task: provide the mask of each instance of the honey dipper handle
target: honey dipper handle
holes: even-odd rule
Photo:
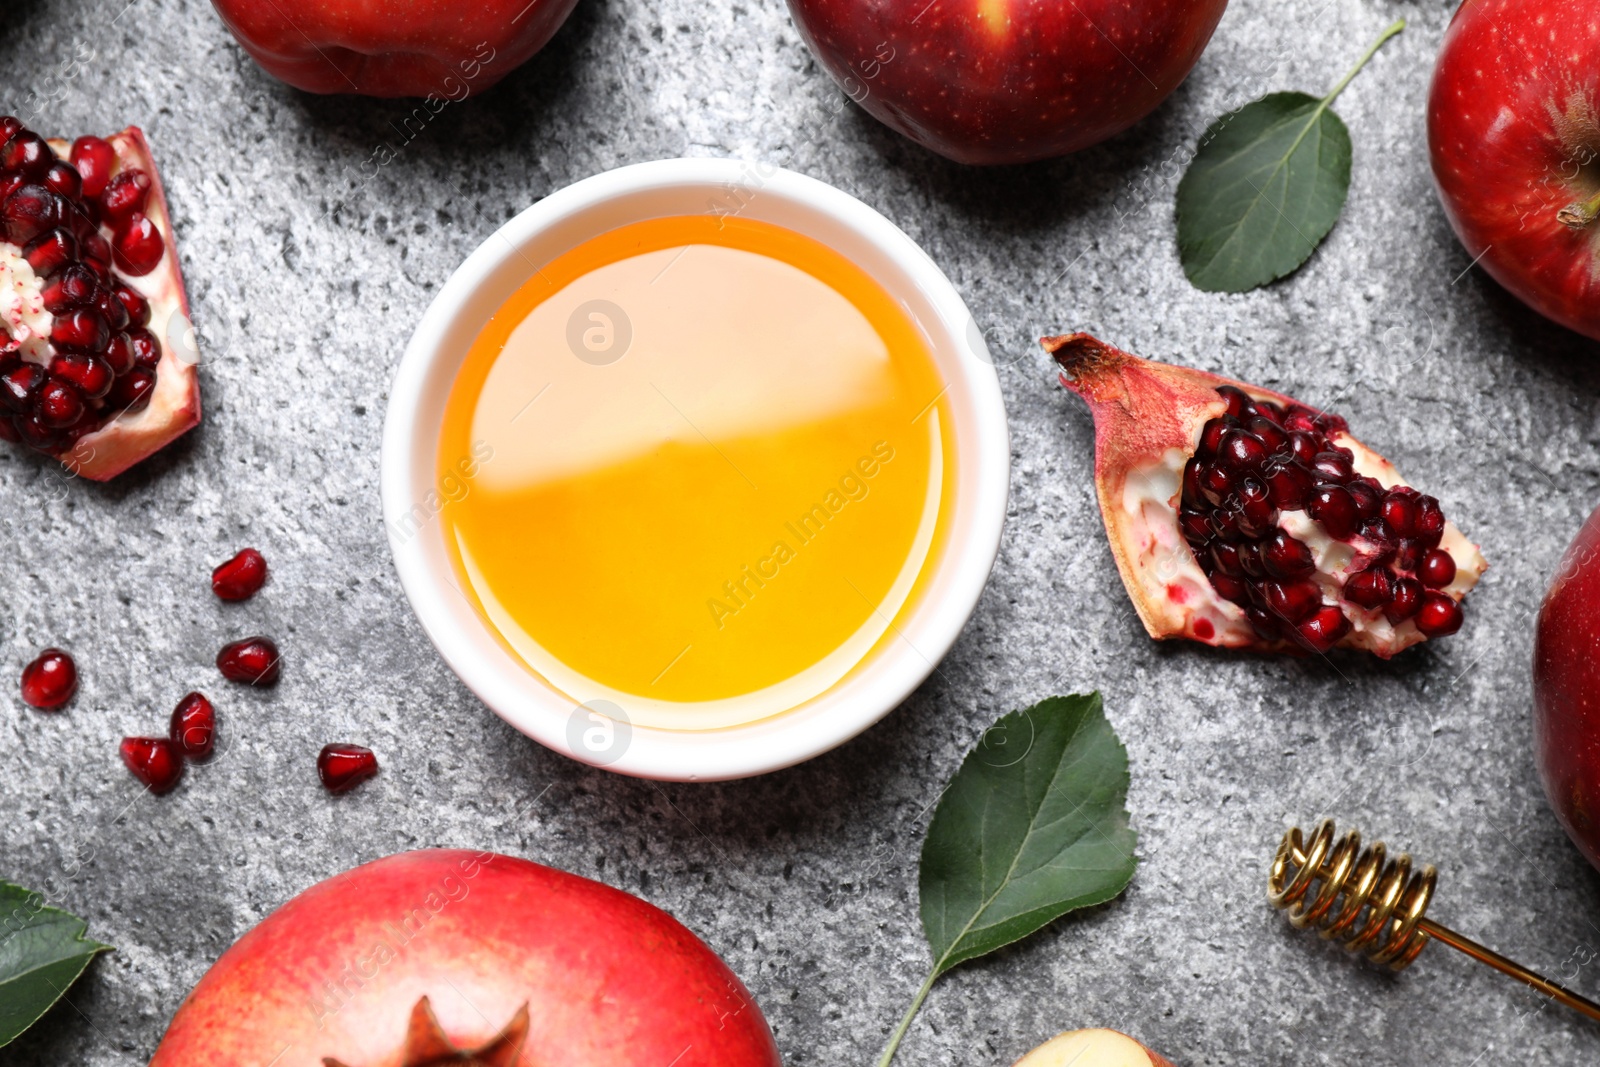
[[[1600,1005],[1551,981],[1482,945],[1428,918],[1422,918],[1416,925],[1429,936],[1497,970],[1526,984],[1546,996],[1582,1013],[1592,1019],[1600,1021]]]

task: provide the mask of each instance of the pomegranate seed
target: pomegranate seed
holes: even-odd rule
[[[0,173],[0,201],[4,200],[27,182],[26,177],[20,173],[10,172],[8,173]]]
[[[1275,640],[1281,638],[1281,631],[1276,621],[1267,610],[1257,607],[1246,608],[1246,617],[1259,636],[1267,640]]]
[[[1230,542],[1239,540],[1243,536],[1239,521],[1239,513],[1235,510],[1223,508],[1217,508],[1211,514],[1210,519],[1213,535],[1221,540]]]
[[[126,332],[114,335],[104,354],[104,358],[111,368],[115,377],[120,377],[126,374],[136,366],[131,338]]]
[[[1217,389],[1218,393],[1223,396],[1227,403],[1227,414],[1237,418],[1243,418],[1247,412],[1253,415],[1254,411],[1253,405],[1248,396],[1241,390],[1232,386],[1222,386]]]
[[[111,333],[115,334],[124,330],[130,325],[130,318],[125,306],[111,290],[103,288],[98,290],[92,305],[107,321]]]
[[[20,414],[28,412],[47,379],[47,372],[36,364],[24,363],[0,375],[0,401],[14,412]]]
[[[78,673],[72,657],[60,649],[48,648],[24,668],[21,679],[21,697],[29,706],[44,710],[55,710],[66,704],[78,689]]]
[[[35,274],[44,277],[52,274],[76,260],[79,253],[79,241],[69,230],[58,227],[34,239],[24,250],[24,255]]]
[[[210,757],[213,751],[215,730],[215,710],[210,701],[203,695],[197,692],[191,692],[181,699],[171,716],[169,734],[170,739],[187,759],[202,761]]]
[[[1312,616],[1321,605],[1321,589],[1314,581],[1279,582],[1270,581],[1263,584],[1262,589],[1267,601],[1267,605],[1276,616],[1293,624],[1301,623]]]
[[[0,227],[11,242],[20,245],[27,244],[40,234],[61,225],[66,216],[63,210],[64,200],[41,185],[28,184],[20,187],[10,194],[0,206]]]
[[[367,748],[348,744],[329,744],[322,749],[317,760],[318,773],[322,783],[329,792],[336,795],[345,793],[378,774],[379,766],[375,754]]]
[[[250,547],[242,550],[231,559],[214,570],[212,577],[212,589],[220,599],[227,601],[241,601],[249,599],[259,591],[265,583],[268,573],[267,562],[259,551]]]
[[[1418,533],[1421,514],[1421,508],[1417,500],[1392,490],[1384,499],[1381,506],[1381,513],[1384,520],[1398,537],[1409,538]]]
[[[1217,573],[1210,575],[1210,580],[1217,593],[1225,599],[1242,606],[1248,604],[1250,599],[1248,586],[1241,580],[1224,574]]]
[[[1289,433],[1290,445],[1290,450],[1294,459],[1302,464],[1309,465],[1321,450],[1317,437],[1310,433],[1303,431],[1297,431]]]
[[[1422,605],[1415,615],[1415,625],[1429,638],[1446,636],[1456,633],[1462,625],[1463,616],[1456,602],[1445,593],[1431,592],[1425,595]]]
[[[0,146],[2,146],[18,133],[24,129],[22,122],[13,116],[0,116]]]
[[[1267,469],[1265,476],[1274,506],[1284,510],[1300,510],[1307,506],[1315,485],[1314,477],[1295,461]]]
[[[152,792],[158,795],[170,792],[178,783],[182,776],[184,768],[182,756],[177,746],[167,737],[124,737],[120,747],[121,757],[131,773]]]
[[[1290,580],[1308,577],[1315,571],[1315,563],[1313,555],[1308,547],[1280,529],[1261,545],[1260,558],[1268,573],[1277,578]]]
[[[1259,468],[1269,456],[1269,450],[1260,438],[1243,429],[1235,429],[1224,434],[1219,452],[1219,464],[1240,471],[1250,471]]]
[[[1226,498],[1232,487],[1231,479],[1226,470],[1219,465],[1208,465],[1200,472],[1199,479],[1202,498],[1213,506],[1220,506]]]
[[[1391,594],[1391,586],[1387,573],[1380,569],[1375,568],[1358,573],[1347,580],[1344,589],[1345,598],[1365,608],[1376,609],[1388,605]]]
[[[1280,406],[1270,401],[1253,401],[1253,406],[1257,415],[1267,419],[1280,428],[1282,427],[1284,412]]]
[[[56,161],[54,153],[45,140],[31,131],[23,130],[13,136],[0,150],[0,169],[18,171],[31,179],[41,179]]]
[[[118,378],[111,392],[106,399],[107,407],[117,412],[137,412],[147,406],[156,383],[155,376],[148,371],[140,369],[135,369]]]
[[[132,347],[136,365],[142,370],[155,371],[160,363],[161,351],[159,343],[153,334],[147,329],[141,327],[127,330]]]
[[[68,267],[46,285],[41,292],[41,299],[46,309],[54,314],[91,304],[98,288],[98,282],[92,271],[79,263]]]
[[[1442,539],[1446,522],[1436,498],[1424,495],[1419,498],[1420,516],[1419,515],[1417,538],[1427,547],[1436,547]]]
[[[1319,653],[1327,652],[1350,631],[1350,622],[1336,606],[1329,605],[1320,609],[1297,627],[1297,632],[1307,645]]]
[[[19,416],[12,422],[23,443],[37,451],[48,454],[57,451],[61,445],[61,436],[54,430],[45,426],[34,416],[23,417]]]
[[[1235,577],[1240,577],[1244,573],[1240,558],[1238,546],[1224,542],[1216,542],[1211,545],[1212,560],[1217,570],[1224,574]]]
[[[1196,455],[1200,460],[1209,461],[1215,458],[1221,445],[1222,438],[1228,427],[1219,419],[1208,422],[1203,429]]]
[[[51,337],[53,344],[91,352],[103,351],[110,341],[111,330],[104,316],[91,308],[79,308],[55,317]]]
[[[98,201],[109,182],[115,161],[115,152],[109,143],[97,137],[85,136],[77,139],[71,147],[70,160],[82,178],[82,194],[85,199]]]
[[[1241,530],[1248,536],[1254,538],[1263,536],[1274,527],[1278,517],[1277,512],[1271,502],[1267,487],[1255,478],[1245,478],[1240,485],[1239,492],[1241,516]]]
[[[1348,483],[1345,488],[1350,494],[1357,507],[1357,513],[1362,520],[1369,520],[1379,516],[1382,494],[1378,489],[1368,484],[1366,479],[1357,478]]]
[[[111,391],[115,377],[111,365],[103,359],[78,353],[67,352],[54,357],[50,365],[50,374],[72,385],[86,398],[92,400],[102,399]]]
[[[138,168],[129,168],[111,179],[99,199],[104,219],[114,228],[137,213],[142,213],[147,205],[151,184],[148,174]]]
[[[41,389],[35,401],[35,414],[41,425],[48,429],[59,430],[75,424],[86,411],[83,397],[75,388],[63,381],[50,378]]]
[[[1250,419],[1246,424],[1246,429],[1262,441],[1269,454],[1277,454],[1287,449],[1289,441],[1288,436],[1276,422],[1259,414]]]
[[[140,277],[153,271],[165,255],[165,242],[159,230],[151,220],[142,213],[136,212],[121,223],[116,229],[113,244],[114,260],[118,268],[133,277]]]
[[[278,682],[281,672],[281,657],[276,645],[269,638],[257,636],[227,645],[219,652],[216,663],[219,669],[228,680],[260,687],[272,686]]]
[[[130,326],[143,327],[148,325],[150,320],[150,309],[148,301],[137,291],[126,285],[118,284],[114,289],[115,295],[124,306],[128,314]]]
[[[1450,554],[1439,549],[1435,548],[1427,551],[1418,570],[1420,579],[1425,586],[1436,589],[1449,585],[1455,578],[1457,569],[1454,559]]]
[[[1309,465],[1313,473],[1322,480],[1342,485],[1355,477],[1351,460],[1345,456],[1331,451],[1325,451],[1317,454]]]
[[[1324,526],[1330,536],[1337,540],[1348,540],[1356,529],[1357,512],[1354,500],[1345,488],[1334,485],[1320,485],[1314,490],[1307,509],[1309,514]]]
[[[1425,588],[1414,578],[1401,578],[1392,582],[1392,591],[1391,600],[1384,610],[1385,616],[1393,623],[1398,624],[1415,615],[1421,606]]]
[[[1210,539],[1211,533],[1208,520],[1204,512],[1191,509],[1186,509],[1180,512],[1179,520],[1181,528],[1185,536],[1191,543],[1198,542],[1203,543]]]
[[[1244,542],[1238,546],[1238,556],[1240,565],[1246,575],[1254,580],[1259,580],[1269,577],[1268,573],[1262,563],[1261,548],[1257,542]]]
[[[44,185],[52,191],[71,200],[80,199],[82,188],[82,180],[77,170],[68,163],[56,162],[50,166],[43,179]]]

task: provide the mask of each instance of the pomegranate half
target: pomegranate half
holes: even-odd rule
[[[1463,620],[1459,604],[1488,566],[1481,554],[1442,513],[1438,501],[1409,487],[1390,463],[1351,435],[1344,420],[1274,392],[1197,370],[1149,362],[1081,333],[1041,341],[1062,368],[1061,383],[1089,403],[1096,425],[1096,485],[1111,548],[1133,604],[1152,638],[1186,638],[1220,647],[1318,654],[1336,646],[1363,649],[1387,658],[1418,642],[1456,632]]]
[[[11,116],[0,116],[0,438],[58,458],[74,475],[104,482],[168,445],[200,421],[200,402],[189,310],[161,180],[143,133],[135,126],[105,139],[85,136],[72,143],[45,140]]]
[[[325,1067],[419,1067],[448,1064],[537,1067],[781,1067],[774,1041],[760,1010],[733,972],[696,936],[660,909],[605,885],[516,858],[484,852],[429,849],[382,858],[320,883],[280,907],[223,954],[180,1007],[149,1067]]]

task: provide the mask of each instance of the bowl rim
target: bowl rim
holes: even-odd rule
[[[773,165],[724,158],[680,158],[639,163],[596,174],[553,192],[500,226],[455,270],[424,312],[394,374],[384,426],[379,475],[383,520],[394,563],[411,609],[447,665],[495,714],[540,744],[582,762],[623,774],[657,780],[727,780],[775,771],[813,758],[850,740],[892,712],[937,668],[974,613],[998,554],[1010,490],[1010,434],[996,369],[981,330],[955,287],[920,246],[878,211],[828,183]],[[956,449],[971,504],[952,515],[949,542],[933,565],[948,571],[918,599],[891,641],[835,686],[792,711],[747,724],[708,731],[676,731],[618,723],[628,733],[620,752],[593,759],[573,743],[572,721],[584,709],[543,681],[514,656],[473,608],[470,625],[460,625],[462,596],[452,580],[440,524],[430,520],[420,532],[404,536],[402,519],[416,511],[420,487],[436,484],[438,424],[422,411],[435,397],[429,383],[449,363],[451,381],[466,349],[451,333],[473,297],[504,267],[535,239],[627,198],[692,191],[707,194],[708,205],[721,196],[769,197],[871,245],[916,290],[934,322],[918,320],[924,332],[958,354],[937,360],[952,400],[963,400],[972,429],[956,436]],[[855,697],[829,700],[851,678]],[[617,224],[587,230],[584,241]],[[879,279],[903,304],[906,297]],[[915,623],[918,641],[904,636]]]

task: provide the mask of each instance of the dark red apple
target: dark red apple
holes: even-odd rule
[[[1565,555],[1544,602],[1537,626],[1533,669],[1536,754],[1545,791],[1565,830],[1592,864],[1600,869],[1600,513],[1598,509],[1589,519]]]
[[[1225,9],[1225,0],[789,0],[790,10],[811,51],[850,97],[885,124],[937,153],[966,164],[1011,164],[1059,156],[1103,141],[1145,117],[1183,81],[1202,53]]]
[[[496,83],[543,48],[572,11],[577,0],[262,0],[212,0],[223,21],[247,52],[269,73],[292,86],[314,93],[355,93],[379,97],[430,97],[438,101],[457,101]]]
[[[1600,20],[1594,0],[1466,0],[1448,28],[1430,91],[1428,126],[1433,172],[1447,215],[1467,252],[1499,283],[1539,313],[1578,332],[1600,340],[1600,94]]]
[[[598,883],[512,857],[472,851],[427,850],[376,860],[314,886],[279,908],[224,953],[180,1007],[149,1067],[437,1067],[444,1064],[539,1067],[781,1067],[764,1016],[734,974],[691,932],[653,905]]]

